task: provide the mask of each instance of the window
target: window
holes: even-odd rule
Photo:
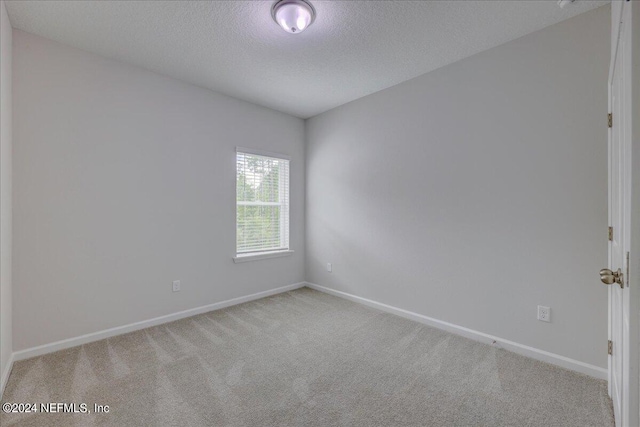
[[[268,254],[279,251],[289,251],[289,159],[275,154],[260,153],[252,150],[238,148],[236,156],[237,171],[236,176],[236,259],[250,255]]]

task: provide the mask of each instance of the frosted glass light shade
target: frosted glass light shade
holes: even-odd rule
[[[272,16],[276,23],[282,27],[286,31],[292,34],[297,34],[303,31],[311,25],[315,17],[315,10],[311,4],[304,0],[280,0],[273,5],[272,12]]]

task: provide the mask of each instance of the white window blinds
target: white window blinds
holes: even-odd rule
[[[289,250],[289,160],[282,158],[250,153],[242,149],[237,150],[237,166],[236,189],[237,194],[236,219],[236,232],[237,254],[245,254],[285,250]]]

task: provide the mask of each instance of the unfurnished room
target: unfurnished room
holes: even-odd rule
[[[640,0],[449,0],[429,1],[327,0],[180,1],[0,0],[0,426],[224,427],[450,427],[640,427]]]

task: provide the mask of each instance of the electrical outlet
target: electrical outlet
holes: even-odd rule
[[[546,322],[550,322],[550,319],[551,311],[550,307],[542,306],[538,306],[537,318],[538,320]]]
[[[332,271],[332,265],[331,263],[327,263],[327,271],[331,273]]]
[[[181,290],[181,282],[180,280],[176,280],[174,281],[173,282],[173,292],[177,292]]]

